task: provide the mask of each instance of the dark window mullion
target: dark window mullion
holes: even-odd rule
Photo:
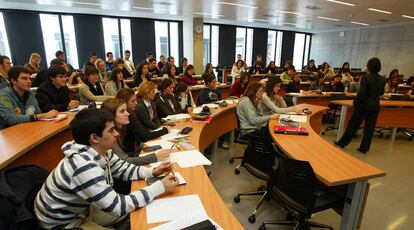
[[[61,39],[63,52],[65,53],[65,58],[67,61],[66,57],[67,51],[66,52],[65,40],[63,28],[62,15],[58,15],[59,25],[60,27]]]
[[[121,22],[120,20],[122,20],[118,18],[118,26],[119,40],[120,50],[120,54],[121,58],[125,58],[123,57],[124,53],[123,48],[122,37]]]

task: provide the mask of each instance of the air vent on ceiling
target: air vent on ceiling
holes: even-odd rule
[[[315,10],[313,11],[319,10],[323,9],[322,8],[315,6],[308,5],[304,8],[308,9]]]
[[[153,1],[152,3],[153,5],[166,6],[170,6],[173,4],[171,2],[167,1]]]
[[[265,14],[261,16],[264,16],[262,17],[273,18],[277,17],[279,16],[269,14]]]
[[[377,21],[384,22],[389,22],[391,20],[385,19],[380,19]]]

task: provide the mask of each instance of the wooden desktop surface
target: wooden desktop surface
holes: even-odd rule
[[[414,101],[404,101],[386,100],[380,100],[380,105],[381,107],[394,106],[410,107],[414,107]],[[351,100],[333,100],[332,103],[345,106],[352,107],[353,105],[353,101]]]
[[[377,177],[385,176],[385,172],[360,160],[341,150],[325,140],[319,134],[322,114],[329,108],[320,106],[303,104],[299,106],[308,108],[312,111],[312,115],[308,116],[308,121],[302,125],[308,129],[309,136],[274,134],[274,126],[278,124],[279,120],[273,120],[269,122],[269,130],[274,141],[283,151],[287,155],[295,159],[309,161],[316,175],[317,179],[327,186],[336,186]]]
[[[176,163],[173,170],[179,172],[186,180],[187,184],[183,186],[179,186],[172,194],[168,194],[155,198],[158,199],[168,197],[180,196],[194,194],[198,194],[209,217],[218,223],[223,229],[244,229],[228,208],[212,184],[203,166],[199,166],[190,168],[180,168]],[[186,126],[190,126],[194,129],[190,133],[189,140],[195,148],[201,151],[213,141],[218,139],[220,136],[237,127],[234,109],[236,105],[232,104],[224,108],[213,109],[214,117],[212,121],[208,124],[202,123],[191,123],[191,121],[179,122],[174,128],[181,129]],[[147,224],[146,207],[131,213],[131,229],[148,229],[156,226],[162,223],[151,224]],[[133,181],[131,190],[135,191],[146,186],[145,181]],[[208,133],[204,132],[211,128],[215,128],[215,131]],[[232,117],[233,122],[226,122]],[[226,128],[219,128],[221,126]]]

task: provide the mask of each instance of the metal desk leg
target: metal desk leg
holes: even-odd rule
[[[297,103],[297,99],[298,97],[293,96],[292,99],[293,104],[296,105]]]
[[[345,130],[345,122],[347,111],[347,106],[344,106],[344,104],[341,108],[340,118],[339,123],[338,130],[337,134],[336,141],[339,141],[343,134]]]
[[[364,181],[359,181],[348,185],[348,190],[346,196],[345,201],[340,228],[342,230],[353,230],[357,229],[358,224],[360,216],[362,213],[362,208],[365,198],[366,191],[367,187],[367,180],[362,180]]]
[[[394,143],[396,137],[397,131],[398,128],[395,127],[391,129],[391,142]]]
[[[232,146],[234,142],[235,136],[234,130],[233,130],[229,133],[228,142],[229,146]]]

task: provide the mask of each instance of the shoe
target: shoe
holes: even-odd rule
[[[368,152],[365,150],[363,150],[359,148],[356,150],[361,153],[366,154]]]
[[[224,149],[229,149],[229,146],[227,142],[222,142],[221,147]]]
[[[332,142],[335,143],[333,144],[339,147],[343,148],[346,147],[342,145],[337,141]]]

